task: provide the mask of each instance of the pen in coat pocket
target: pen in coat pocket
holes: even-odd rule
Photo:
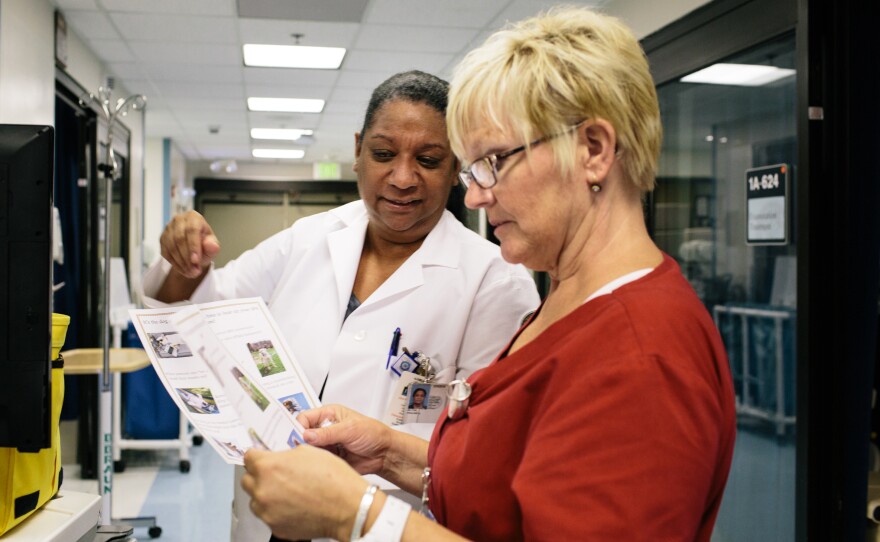
[[[394,332],[388,356],[386,363],[386,370],[389,368],[392,357],[397,355],[398,351],[399,342],[401,334],[401,328],[397,327]]]

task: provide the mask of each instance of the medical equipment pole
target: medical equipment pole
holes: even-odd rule
[[[104,258],[102,267],[104,285],[102,337],[103,355],[103,365],[100,383],[99,424],[99,451],[101,459],[98,474],[99,493],[102,499],[101,510],[101,525],[109,525],[112,521],[111,507],[112,501],[113,455],[112,428],[112,391],[110,368],[110,330],[109,322],[110,300],[111,215],[113,182],[116,171],[116,163],[113,156],[112,143],[113,121],[116,115],[111,115],[108,124],[106,162],[98,167],[103,171],[105,192],[103,215]]]
[[[113,131],[118,115],[126,115],[129,108],[134,109],[143,109],[147,99],[142,95],[134,95],[117,101],[114,106],[109,102],[113,84],[111,79],[106,87],[100,87],[97,95],[89,95],[90,100],[97,103],[103,113],[107,123],[107,131],[105,161],[97,166],[104,180],[105,192],[103,214],[103,240],[104,244],[103,271],[103,313],[102,332],[103,364],[101,377],[99,383],[99,417],[98,446],[100,457],[98,473],[98,485],[101,498],[101,509],[100,526],[112,525],[112,488],[114,464],[113,459],[112,408],[113,399],[112,378],[110,370],[110,308],[111,217],[113,182],[118,174],[118,167],[113,150]]]

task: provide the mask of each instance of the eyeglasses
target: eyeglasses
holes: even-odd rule
[[[580,127],[588,119],[583,119],[577,123],[569,126],[563,131],[539,138],[529,143],[504,152],[487,155],[476,160],[459,172],[459,178],[467,190],[472,182],[485,189],[492,188],[497,182],[498,170],[501,166],[503,160],[528,148],[569,133]]]

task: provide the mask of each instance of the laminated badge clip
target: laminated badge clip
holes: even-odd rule
[[[420,377],[419,380],[428,383],[432,381],[436,375],[436,372],[434,368],[431,364],[430,358],[419,352],[410,353],[406,347],[403,347],[403,352],[417,364],[416,368],[412,371],[416,376]]]
[[[436,375],[436,372],[430,361],[430,358],[421,353],[417,352],[415,358],[415,359],[418,364],[416,371],[415,370],[416,375],[423,377],[426,382],[432,382]]]

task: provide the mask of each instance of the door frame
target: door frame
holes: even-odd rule
[[[857,68],[873,65],[871,37],[880,23],[876,8],[856,8],[848,2],[828,2],[821,0],[715,0],[642,40],[657,86],[791,31],[795,33],[797,66],[798,187],[796,194],[797,297],[797,425],[795,529],[797,541],[864,540],[871,397],[877,351],[878,297],[880,278],[880,164],[875,157],[880,144],[880,104],[871,95],[877,91],[873,70]]]

